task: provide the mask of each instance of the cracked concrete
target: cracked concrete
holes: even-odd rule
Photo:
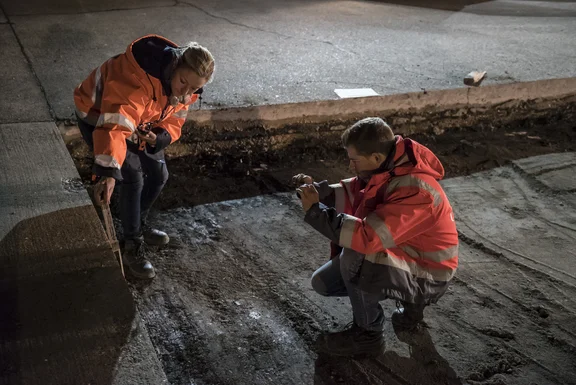
[[[255,27],[245,24],[233,21],[228,18],[214,14],[199,6],[197,4],[189,3],[185,1],[178,1],[177,4],[180,5],[189,6],[194,8],[200,11],[208,16],[212,18],[217,19],[223,20],[232,25],[243,27],[249,29],[272,34],[282,37],[291,39],[295,37],[283,34],[277,32]]]
[[[108,58],[123,51],[134,38],[151,33],[161,34],[180,44],[193,39],[208,47],[217,58],[217,71],[214,82],[205,88],[204,108],[285,103],[336,99],[335,88],[371,87],[380,94],[461,87],[463,78],[470,70],[481,69],[489,72],[485,84],[576,76],[576,72],[569,59],[576,56],[576,41],[570,37],[576,32],[576,18],[558,17],[558,9],[565,17],[576,13],[576,3],[565,3],[516,1],[512,3],[497,1],[460,5],[447,10],[403,6],[385,2],[339,1],[291,1],[277,0],[270,2],[218,0],[210,3],[191,0],[176,3],[164,0],[126,3],[125,8],[138,7],[130,10],[115,10],[112,3],[78,3],[65,0],[39,15],[41,2],[29,0],[16,4],[0,0],[9,16],[58,119],[73,118],[72,90],[94,68]],[[492,16],[506,4],[507,16]]]
[[[314,43],[321,43],[329,45],[345,53],[353,55],[358,55],[358,53],[352,51],[341,47],[337,45],[330,41],[324,40],[313,39],[286,34],[281,33],[268,29],[256,27],[247,24],[234,21],[229,18],[210,12],[205,8],[200,6],[194,2],[190,2],[183,0],[185,1],[178,1],[178,4],[188,5],[199,10],[209,16],[213,18],[224,20],[228,22],[229,24],[267,33],[275,35],[289,39],[298,39],[302,41],[306,41]]]
[[[132,298],[90,199],[78,178],[78,174],[53,122],[45,123],[0,124],[0,141],[4,147],[0,154],[0,187],[0,256],[2,312],[0,319],[0,384],[165,384],[165,377],[146,330],[142,326]]]
[[[8,22],[8,21],[1,7],[0,8],[0,24],[3,24]]]
[[[13,32],[11,25],[0,25],[0,45],[2,48],[2,65],[0,65],[0,83],[2,86],[2,91],[0,94],[0,123],[8,123],[38,121],[46,121],[51,119],[45,97],[33,73],[30,69],[26,59]]]
[[[85,1],[61,0],[47,4],[40,0],[26,0],[17,2],[6,0],[1,0],[0,3],[8,15],[13,16],[38,15],[70,15],[99,12],[112,12],[122,10],[129,10],[136,11],[161,6],[173,6],[177,3],[172,0],[136,0],[122,1],[122,6],[118,6],[118,2],[113,0],[95,1]]]

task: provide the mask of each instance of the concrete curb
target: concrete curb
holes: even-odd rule
[[[358,98],[246,107],[199,110],[190,110],[186,125],[195,129],[202,127],[225,131],[244,131],[242,137],[257,136],[265,131],[269,135],[293,134],[294,130],[283,132],[275,132],[275,128],[293,125],[310,125],[338,121],[343,123],[368,116],[377,116],[386,117],[387,115],[411,112],[414,116],[423,111],[436,112],[459,109],[488,108],[512,102],[516,103],[537,100],[554,100],[576,95],[576,78],[563,78],[494,85],[475,88],[460,88]],[[61,123],[59,129],[66,143],[81,137],[77,126]],[[200,141],[221,140],[230,139],[219,137],[213,132],[199,135]],[[345,128],[337,125],[330,129],[338,131]]]
[[[150,339],[137,310],[131,293],[105,235],[104,230],[75,166],[55,127],[54,122],[0,124],[0,137],[5,148],[0,154],[3,171],[0,176],[0,279],[0,296],[2,300],[2,314],[0,320],[0,384],[145,384],[165,384],[167,380]]]
[[[242,123],[259,122],[270,128],[296,123],[319,123],[332,120],[337,116],[340,121],[351,117],[384,114],[391,111],[416,111],[430,108],[444,110],[464,107],[493,106],[512,101],[525,101],[539,99],[553,99],[576,95],[576,78],[565,78],[563,79],[552,79],[486,86],[475,88],[461,88],[357,98],[285,104],[256,106],[250,107],[191,111],[188,120],[196,125],[212,124],[217,126],[232,122],[236,124]]]
[[[379,116],[385,118],[395,132],[404,135],[412,135],[418,133],[432,133],[439,135],[448,130],[493,126],[497,121],[499,125],[515,124],[527,118],[545,118],[576,102],[576,78],[569,78],[490,86],[482,88],[464,88],[383,96],[244,108],[235,108],[192,112],[183,130],[182,138],[167,149],[167,155],[172,158],[204,159],[209,162],[224,158],[234,163],[238,161],[262,163],[283,162],[297,154],[321,156],[340,147],[341,132],[358,120],[368,116]]]

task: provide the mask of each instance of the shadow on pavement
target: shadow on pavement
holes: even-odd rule
[[[130,335],[135,313],[134,303],[109,248],[82,249],[82,245],[70,244],[71,234],[82,233],[82,221],[76,220],[92,213],[89,206],[60,210],[19,221],[0,241],[0,384],[22,385],[43,384],[112,384],[122,349]]]
[[[562,7],[549,6],[555,3],[574,3],[574,0],[549,0],[545,2],[537,2],[537,0],[522,0],[510,1],[488,0],[445,0],[441,1],[411,0],[368,0],[375,2],[414,7],[424,8],[447,11],[461,12],[480,15],[493,16],[537,17],[571,17],[576,15],[576,9],[565,9]]]
[[[400,356],[397,352],[390,350],[385,351],[381,356],[375,358],[353,359],[331,356],[323,354],[319,355],[315,363],[314,385],[351,384],[365,385],[384,384],[388,385],[423,384],[448,385],[462,385],[462,382],[446,360],[438,353],[427,329],[423,328],[417,332],[411,333],[395,331],[399,340],[409,345],[410,357]]]

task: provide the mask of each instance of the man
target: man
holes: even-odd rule
[[[312,277],[312,287],[319,293],[326,296],[349,296],[353,311],[353,324],[348,330],[328,335],[318,343],[318,351],[345,356],[364,354],[378,355],[384,347],[383,329],[384,315],[379,301],[387,298],[399,301],[403,304],[392,316],[393,325],[403,330],[414,330],[422,320],[425,306],[436,302],[445,292],[458,264],[458,238],[452,209],[443,190],[438,182],[444,175],[443,167],[437,157],[427,148],[412,140],[395,136],[389,126],[381,118],[365,118],[343,132],[342,140],[350,161],[350,167],[358,176],[330,186],[326,181],[314,184],[311,177],[301,174],[295,176],[295,183],[306,183],[298,189],[305,212],[305,221],[332,241],[332,259],[316,271]]]
[[[84,139],[94,152],[95,160],[93,172],[97,180],[94,190],[96,203],[109,203],[116,182],[121,180],[120,211],[124,235],[124,262],[129,273],[138,278],[149,279],[155,276],[154,268],[144,255],[144,243],[163,246],[170,241],[166,233],[149,227],[146,222],[148,212],[167,181],[168,175],[164,157],[164,148],[180,138],[182,126],[186,119],[189,106],[197,100],[205,84],[212,80],[214,69],[214,58],[207,49],[196,43],[191,43],[180,47],[161,36],[151,35],[140,38],[129,45],[126,52],[109,59],[96,69],[75,89],[74,94],[78,124]]]

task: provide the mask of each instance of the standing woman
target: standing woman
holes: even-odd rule
[[[125,241],[123,258],[128,271],[137,278],[150,279],[156,275],[152,264],[145,258],[143,245],[166,245],[170,240],[166,233],[149,227],[146,222],[150,208],[160,193],[168,178],[164,154],[164,149],[179,138],[190,105],[197,101],[205,85],[212,80],[215,64],[212,54],[204,47],[194,42],[181,47],[161,36],[149,35],[132,42],[124,53],[111,58],[94,70],[74,91],[74,97],[78,122],[83,138],[94,152],[95,160],[93,172],[97,180],[94,190],[96,203],[109,203],[116,182],[121,182],[120,201],[120,213]]]

